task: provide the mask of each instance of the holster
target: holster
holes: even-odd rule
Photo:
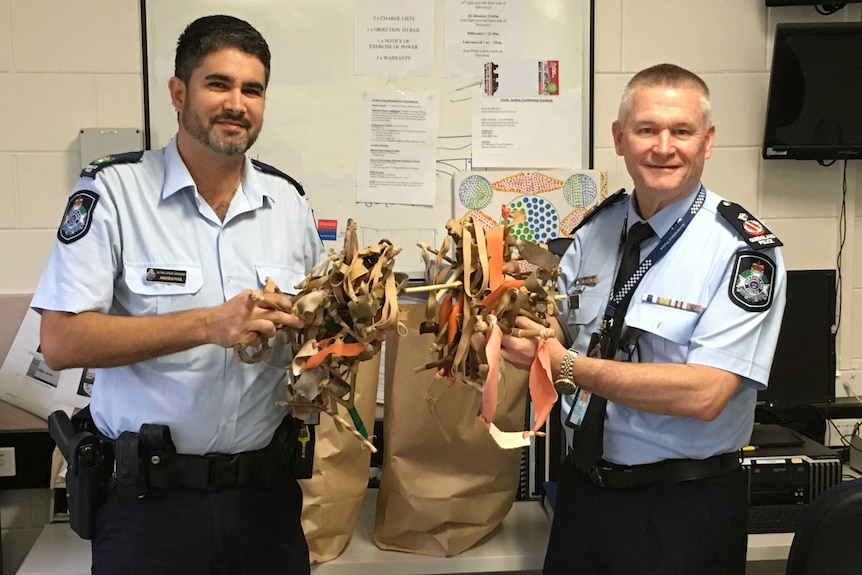
[[[66,479],[66,489],[71,528],[82,538],[91,539],[95,533],[96,513],[112,488],[110,447],[95,433],[88,430],[84,421],[88,415],[76,419],[76,426],[64,411],[57,410],[48,417],[49,434],[58,446],[68,464]]]

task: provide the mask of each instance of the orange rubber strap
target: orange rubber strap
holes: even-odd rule
[[[458,316],[462,313],[464,306],[465,296],[464,292],[459,292],[458,297],[447,319],[448,325],[448,344],[452,346],[458,331]]]
[[[351,357],[358,356],[366,350],[365,344],[358,342],[353,343],[335,343],[324,348],[306,360],[301,367],[304,371],[320,366],[329,355],[336,354],[346,357]]]
[[[513,279],[511,280],[507,280],[503,282],[493,291],[482,300],[482,306],[485,310],[489,310],[502,296],[507,291],[510,289],[518,289],[524,285],[524,280],[518,279]]]
[[[447,290],[438,306],[438,314],[437,323],[439,331],[448,330],[448,326],[449,318],[451,314],[453,306],[453,298],[451,292]]]
[[[534,407],[534,424],[532,429],[535,433],[543,426],[549,415],[553,406],[558,399],[558,395],[553,385],[548,346],[546,340],[540,339],[535,357],[530,369],[529,386],[530,397]]]
[[[486,423],[490,423],[494,419],[498,398],[498,385],[500,370],[500,361],[499,356],[502,337],[502,331],[496,321],[492,321],[490,328],[490,332],[486,344],[486,355],[488,363],[488,371],[485,383],[482,390],[482,411],[480,417]]]

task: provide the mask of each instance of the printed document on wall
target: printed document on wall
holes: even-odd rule
[[[354,75],[405,76],[426,76],[432,74],[434,58],[434,3],[426,0],[354,0]]]
[[[360,144],[356,198],[357,202],[419,205],[426,206],[434,205],[436,190],[436,145],[439,127],[439,95],[434,92],[364,92],[361,98],[360,121]]]
[[[492,97],[483,95],[481,88],[476,88],[473,99],[472,136],[473,166],[487,168],[530,167],[541,168],[580,168],[582,155],[581,132],[581,90],[561,91],[558,95],[521,97]]]
[[[483,63],[487,61],[504,58],[519,53],[520,37],[527,33],[518,27],[518,22],[522,22],[523,0],[448,0],[445,6],[444,51],[444,73],[446,77],[480,77]]]
[[[95,372],[91,369],[71,369],[56,371],[47,366],[42,356],[39,341],[40,316],[32,309],[27,312],[0,371],[0,400],[17,406],[38,416],[45,418],[56,410],[63,410],[70,415],[89,404],[91,394],[95,379]]]

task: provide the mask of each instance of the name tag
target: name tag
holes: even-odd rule
[[[151,282],[179,284],[186,284],[187,272],[184,270],[174,270],[158,268],[147,268],[146,275],[146,281]]]

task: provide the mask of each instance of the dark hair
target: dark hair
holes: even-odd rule
[[[226,48],[234,48],[258,58],[264,66],[266,85],[269,81],[271,54],[267,43],[260,33],[246,21],[228,15],[213,15],[199,18],[188,25],[178,39],[175,60],[175,68],[174,75],[187,84],[193,72],[208,54]]]
[[[695,73],[676,65],[667,63],[661,63],[641,70],[632,77],[625,88],[621,101],[618,113],[618,120],[623,122],[629,110],[633,92],[639,87],[688,87],[696,89],[700,93],[701,105],[707,126],[711,125],[711,109],[709,88],[703,79]]]

